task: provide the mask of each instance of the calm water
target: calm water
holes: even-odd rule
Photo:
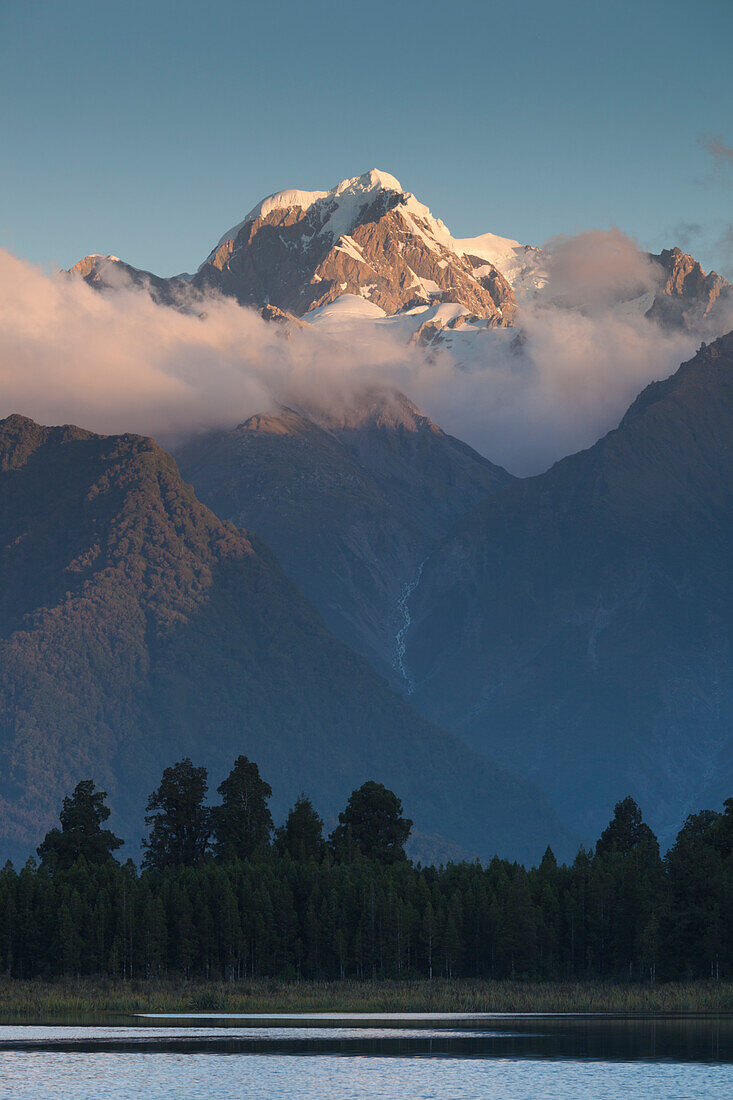
[[[588,1016],[410,1016],[232,1016],[205,1014],[194,1017],[126,1017],[95,1024],[0,1026],[0,1097],[119,1100],[129,1097],[226,1100],[242,1097],[274,1100],[376,1098],[394,1100],[493,1098],[504,1100],[718,1100],[733,1099],[733,1016],[660,1017]]]

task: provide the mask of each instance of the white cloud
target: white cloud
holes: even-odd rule
[[[537,472],[556,459],[585,446],[616,424],[635,395],[651,380],[667,376],[694,351],[700,336],[665,334],[634,310],[625,313],[609,305],[624,289],[644,285],[648,267],[633,244],[614,230],[605,244],[595,233],[563,243],[553,262],[556,274],[545,297],[522,311],[521,346],[505,331],[486,332],[470,365],[459,366],[449,353],[439,350],[429,358],[375,327],[366,339],[340,342],[310,328],[286,329],[229,300],[209,298],[203,319],[155,305],[146,294],[129,286],[102,295],[79,279],[51,275],[0,250],[0,416],[16,411],[46,423],[73,422],[100,432],[132,431],[155,435],[163,441],[199,428],[232,425],[281,401],[330,406],[347,401],[365,382],[397,385],[441,426],[518,474]],[[581,308],[569,310],[554,303],[559,288]]]

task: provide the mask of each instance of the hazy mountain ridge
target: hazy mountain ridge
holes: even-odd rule
[[[638,797],[655,826],[669,833],[687,812],[722,794],[733,782],[731,764],[733,596],[729,566],[733,545],[733,333],[706,346],[671,378],[646,388],[615,430],[590,449],[560,461],[545,474],[508,485],[469,515],[427,562],[410,604],[413,625],[407,638],[406,662],[417,685],[416,705],[502,762],[539,781],[582,833],[591,836],[614,792],[629,790]]]
[[[536,859],[549,835],[568,845],[568,835],[536,790],[472,753],[460,742],[417,716],[366,664],[329,633],[262,543],[213,516],[181,479],[173,460],[150,440],[135,436],[103,437],[74,428],[47,429],[15,415],[0,423],[0,563],[5,581],[0,612],[0,817],[5,854],[26,854],[56,816],[61,799],[81,777],[91,776],[110,793],[116,830],[132,840],[140,836],[144,802],[166,765],[187,754],[209,766],[216,783],[240,751],[256,759],[275,789],[274,811],[280,816],[304,786],[327,817],[339,810],[353,786],[374,775],[398,789],[418,829],[466,850],[488,855],[494,850]]]
[[[376,390],[362,394],[347,406],[330,411],[282,409],[279,413],[253,417],[231,432],[211,433],[183,448],[177,455],[183,472],[201,497],[218,515],[258,531],[273,548],[288,575],[317,606],[330,628],[365,656],[383,673],[391,676],[396,634],[403,622],[397,601],[422,561],[454,523],[474,505],[510,479],[510,475],[440,429],[399,392]]]

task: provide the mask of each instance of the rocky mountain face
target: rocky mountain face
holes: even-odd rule
[[[724,278],[713,271],[706,275],[701,266],[692,256],[676,247],[670,250],[663,250],[659,255],[651,254],[651,258],[661,269],[659,289],[647,316],[663,326],[694,331],[703,319],[711,317],[721,306],[733,304],[733,288]]]
[[[399,635],[406,622],[402,597],[423,561],[458,519],[499,487],[511,481],[510,475],[443,431],[397,391],[374,390],[364,392],[347,407],[331,412],[284,408],[273,414],[254,416],[233,430],[208,434],[176,452],[181,469],[201,499],[223,518],[257,531],[273,549],[287,574],[316,606],[332,630],[370,660],[379,671],[399,683],[404,677],[400,662]]]
[[[342,182],[329,192],[281,192],[263,201],[221,240],[194,277],[193,285],[202,289],[212,288],[234,297],[242,304],[272,304],[299,315],[331,303],[344,293],[359,295],[390,315],[404,308],[437,300],[459,303],[473,313],[500,325],[510,324],[517,306],[510,285],[491,263],[473,262],[455,250],[448,229],[390,175],[375,170]]]
[[[285,190],[262,200],[241,222],[225,233],[195,273],[165,279],[135,268],[113,256],[89,255],[70,270],[98,289],[113,289],[125,280],[146,289],[158,303],[196,311],[211,291],[236,299],[239,303],[306,319],[345,297],[360,299],[376,318],[424,312],[424,344],[451,342],[449,329],[459,326],[501,328],[521,324],[521,307],[542,295],[548,285],[549,252],[489,233],[466,239],[454,238],[446,226],[390,174],[374,169],[325,191]],[[722,328],[722,304],[732,302],[733,288],[714,271],[706,275],[695,258],[674,248],[648,256],[660,273],[657,290],[619,306],[646,311],[647,318],[663,326],[698,331],[703,320],[720,312]],[[441,305],[459,307],[443,315],[434,309]]]
[[[539,477],[518,482],[439,429],[402,397],[387,390],[365,392],[355,407],[337,413],[292,406],[254,417],[232,430],[207,434],[182,447],[176,456],[200,498],[224,519],[258,532],[272,546],[287,574],[319,610],[329,628],[417,701],[425,714],[467,737],[475,748],[542,783],[588,839],[607,818],[610,805],[627,789],[638,796],[658,829],[676,828],[685,807],[697,807],[713,766],[728,767],[727,589],[720,577],[720,554],[728,554],[727,343],[725,339],[706,349],[661,390],[652,387],[614,433]],[[160,279],[111,257],[89,257],[73,271],[101,290],[129,282],[146,289],[160,304],[201,311],[212,290],[258,308],[266,318],[288,327],[311,326],[348,354],[349,342],[374,330],[423,349],[428,359],[449,356],[458,386],[464,373],[488,367],[497,351],[521,361],[522,311],[532,301],[557,309],[581,309],[582,302],[553,294],[548,253],[493,234],[459,240],[392,176],[375,170],[321,192],[283,191],[264,200],[220,240],[194,275]],[[607,305],[666,328],[720,333],[733,304],[732,286],[676,247],[651,256],[651,276],[640,290],[625,289]]]
[[[190,286],[187,280],[177,276],[170,278],[161,278],[149,272],[133,267],[115,256],[95,254],[87,256],[71,268],[68,274],[72,276],[78,276],[95,289],[108,291],[118,289],[122,286],[131,284],[148,292],[153,300],[160,305],[177,307],[191,300]]]
[[[412,624],[406,638],[405,663],[416,686],[416,706],[504,764],[539,782],[585,839],[596,834],[615,799],[628,792],[639,800],[654,827],[668,837],[690,810],[719,803],[733,788],[733,470],[733,333],[705,347],[666,381],[652,384],[639,396],[618,427],[589,450],[567,457],[544,474],[505,486],[467,517],[428,560],[408,603]]]
[[[282,191],[262,201],[238,225],[224,235],[193,276],[177,276],[167,281],[132,267],[113,256],[89,256],[70,269],[98,289],[113,288],[120,278],[128,277],[135,285],[146,287],[157,302],[187,308],[212,291],[234,298],[243,305],[273,307],[300,317],[345,295],[357,295],[387,314],[443,301],[462,305],[471,314],[497,327],[511,324],[517,310],[511,284],[485,255],[473,255],[467,240],[465,252],[459,248],[444,225],[390,174],[375,170],[344,181],[328,192]]]
[[[135,436],[103,437],[74,427],[44,428],[18,415],[0,422],[0,845],[4,856],[24,858],[55,819],[63,796],[82,778],[90,777],[110,793],[114,830],[131,840],[139,839],[146,797],[158,782],[163,767],[186,755],[209,766],[214,787],[242,751],[256,760],[275,790],[274,811],[279,818],[303,788],[331,822],[353,787],[372,776],[396,789],[430,846],[537,859],[548,839],[568,848],[568,835],[537,790],[503,771],[415,713],[365,662],[335,638],[258,539],[217,518],[181,479],[174,461],[150,440]]]

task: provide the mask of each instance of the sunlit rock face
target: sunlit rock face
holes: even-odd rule
[[[216,288],[248,304],[270,303],[300,315],[333,302],[343,294],[359,295],[388,314],[433,300],[454,302],[499,326],[511,323],[517,305],[510,285],[492,264],[481,258],[461,253],[446,227],[392,176],[376,170],[343,182],[328,192],[284,191],[265,200],[219,242],[193,279],[194,286]]]
[[[594,283],[603,277],[609,237],[621,239],[647,269],[644,287],[620,290],[614,303],[621,315],[640,314],[664,327],[711,337],[726,332],[733,302],[730,284],[714,272],[706,275],[696,260],[675,247],[655,255],[647,254],[617,230],[606,233],[597,231],[552,240],[542,249],[488,232],[469,238],[455,238],[443,222],[389,173],[374,169],[325,191],[284,190],[259,202],[242,221],[225,233],[193,275],[183,274],[166,279],[133,267],[114,256],[88,255],[70,270],[97,289],[107,291],[131,284],[148,290],[156,302],[195,313],[206,309],[205,300],[212,292],[234,298],[241,304],[309,319],[343,299],[355,299],[364,304],[359,319],[424,314],[420,344],[456,343],[449,330],[468,327],[470,344],[476,331],[522,325],[522,309],[529,304],[583,311],[598,306],[580,272],[576,272],[574,293],[557,284],[558,248],[566,250],[568,240],[575,241],[578,262],[595,268]],[[441,306],[458,308],[460,315],[427,315]]]
[[[176,306],[190,298],[190,289],[188,281],[178,276],[170,278],[161,278],[149,272],[133,267],[115,256],[94,254],[85,257],[70,269],[69,274],[81,278],[96,290],[105,291],[114,291],[130,285],[147,291],[156,303],[161,305]]]
[[[712,271],[706,275],[701,266],[691,255],[682,252],[677,246],[652,257],[661,270],[661,285],[647,316],[663,325],[683,329],[696,327],[702,319],[711,317],[716,311],[733,302],[733,289],[726,279]]]

